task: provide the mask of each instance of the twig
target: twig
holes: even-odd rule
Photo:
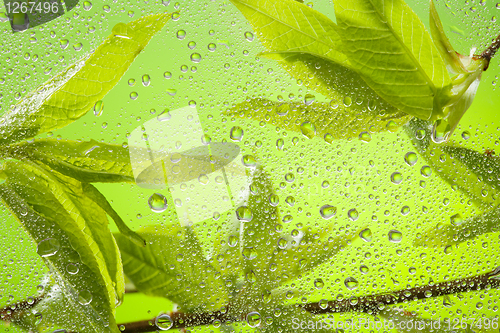
[[[500,47],[500,34],[492,43],[480,56],[482,58],[487,60],[487,64],[485,66],[484,71],[486,71],[489,65],[490,61],[493,57]]]
[[[473,277],[466,278],[449,281],[418,287],[396,291],[385,294],[372,295],[360,297],[356,299],[348,299],[337,301],[329,301],[327,306],[322,307],[317,303],[312,303],[301,305],[305,310],[313,314],[339,313],[350,312],[361,312],[375,315],[389,305],[459,293],[480,290],[486,290],[500,287],[500,279],[497,278],[500,273],[500,269],[497,269],[491,272]],[[176,312],[170,314],[172,325],[171,329],[175,329],[206,325],[210,325],[216,321],[225,322],[232,322],[239,321],[246,317],[244,313],[239,319],[228,315],[228,311],[222,312],[217,311],[208,313],[188,314]],[[158,330],[153,319],[123,324],[118,325],[125,328],[124,332],[128,333],[151,332]]]

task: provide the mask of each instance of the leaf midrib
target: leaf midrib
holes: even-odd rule
[[[420,62],[415,58],[413,54],[395,32],[391,25],[388,23],[388,19],[380,12],[373,2],[373,0],[367,0],[373,8],[375,13],[379,16],[380,22],[382,22],[389,30],[398,42],[403,48],[409,56],[414,64],[418,67],[420,74],[421,72],[428,83],[433,93],[433,97],[436,96],[437,90],[436,86],[434,84],[420,64]],[[384,3],[384,7],[386,6]]]

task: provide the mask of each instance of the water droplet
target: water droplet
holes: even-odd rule
[[[173,321],[169,315],[165,314],[162,314],[155,318],[155,325],[161,330],[169,330],[173,325],[174,324]]]
[[[238,126],[235,126],[231,128],[230,133],[230,137],[233,141],[238,142],[242,140],[244,133],[243,129],[242,128]]]
[[[253,215],[251,209],[246,206],[239,206],[241,207],[237,208],[236,213],[237,219],[242,222],[249,222],[253,219]]]
[[[404,160],[408,166],[412,166],[416,164],[418,159],[418,157],[416,153],[412,152],[409,152],[405,155]]]
[[[326,204],[328,205],[323,205],[320,209],[320,213],[321,217],[327,220],[331,218],[336,215],[337,209],[337,208],[333,206]]]
[[[403,236],[401,232],[396,230],[390,230],[388,234],[389,241],[394,242],[392,243],[397,243],[401,242]]]
[[[256,258],[257,256],[257,252],[254,247],[245,247],[242,251],[242,255],[248,260],[252,260]]]
[[[359,134],[359,139],[364,142],[370,142],[371,140],[371,136],[369,132],[364,131]]]
[[[166,197],[159,193],[154,193],[154,194],[150,196],[148,200],[148,204],[151,210],[156,213],[161,213],[168,209],[168,205]]]
[[[212,52],[216,50],[216,44],[214,43],[209,43],[208,46],[208,50]]]
[[[67,48],[69,44],[69,40],[67,39],[62,39],[59,41],[60,43],[61,50],[62,48],[63,50]]]
[[[314,95],[310,94],[306,94],[304,98],[304,101],[306,105],[311,105],[315,100],[316,99]]]
[[[432,174],[432,169],[428,166],[423,166],[420,171],[422,176],[426,177],[430,177]]]
[[[444,251],[445,254],[449,254],[451,253],[453,249],[451,245],[447,245],[449,246],[445,246]]]
[[[171,96],[175,96],[177,92],[177,90],[176,89],[168,88],[170,89],[166,89],[167,94]]]
[[[312,122],[306,121],[307,122],[303,122],[300,127],[302,134],[308,138],[311,139],[316,135],[316,128]]]
[[[246,41],[252,42],[254,40],[254,36],[252,32],[247,31],[247,32],[244,33],[244,37],[248,40]]]
[[[319,290],[323,288],[324,287],[324,283],[322,279],[320,278],[318,278],[314,280],[314,284],[315,288]]]
[[[410,212],[410,208],[408,206],[404,206],[401,210],[401,214],[405,216],[409,214]]]
[[[109,13],[111,9],[109,5],[105,5],[104,4],[103,9],[106,13]]]
[[[130,99],[135,100],[138,98],[138,93],[136,92],[131,92],[129,96],[130,96]]]
[[[286,203],[290,206],[294,206],[295,202],[295,198],[292,196],[288,196],[285,200]]]
[[[332,134],[328,133],[326,133],[324,137],[324,139],[327,143],[332,144],[332,143],[334,140],[334,138]]]
[[[89,1],[85,1],[84,0],[83,5],[84,10],[88,11],[89,10],[92,8],[92,3]]]
[[[401,173],[397,172],[394,172],[391,176],[391,181],[392,183],[397,185],[401,183],[403,181],[403,177]]]
[[[251,168],[255,168],[257,166],[257,162],[254,156],[252,155],[244,155],[242,158],[242,162],[244,166]]]
[[[278,150],[282,150],[284,145],[284,140],[280,138],[280,140],[279,138],[276,142],[276,146]]]
[[[348,96],[345,96],[343,99],[343,103],[346,108],[350,107],[352,103],[352,98]]]
[[[102,100],[100,100],[96,102],[93,109],[93,112],[95,116],[101,116],[103,111],[103,107],[104,105]]]
[[[182,30],[178,30],[176,36],[177,34],[177,37],[178,39],[183,40],[186,36],[186,31],[181,29]]]
[[[436,120],[433,126],[432,132],[432,136],[431,137],[433,142],[437,143],[441,143],[447,140],[451,131],[451,127],[447,120],[443,119],[440,119]]]
[[[237,245],[238,241],[238,237],[234,235],[231,235],[228,240],[228,245],[231,247],[235,247]]]
[[[55,255],[60,248],[60,244],[58,240],[53,238],[48,238],[39,242],[37,246],[37,253],[42,257],[49,257]]]
[[[357,280],[352,277],[349,277],[345,279],[344,284],[348,290],[353,290],[357,288],[359,284]]]
[[[147,87],[148,86],[150,85],[150,76],[146,74],[142,76],[142,80],[143,86]]]
[[[209,177],[205,174],[200,174],[198,178],[199,183],[203,185],[207,185],[209,182]]]
[[[283,238],[280,238],[277,243],[279,248],[282,249],[286,249],[286,248],[288,244],[287,240]]]
[[[462,135],[461,135],[464,140],[468,140],[470,137],[470,132],[466,131],[462,132]]]
[[[134,86],[136,82],[137,81],[133,78],[130,78],[128,81],[128,85],[130,86]]]
[[[77,265],[73,263],[68,263],[66,267],[66,271],[70,274],[74,275],[78,273],[79,271],[79,269]]]
[[[361,273],[366,274],[369,272],[369,268],[365,265],[361,265],[359,269]]]
[[[369,228],[365,228],[367,229],[362,230],[359,235],[361,239],[362,239],[367,242],[370,242],[372,239],[372,233],[370,229]]]
[[[257,281],[257,278],[253,270],[249,270],[251,271],[246,273],[246,278],[247,282],[254,283]]]
[[[449,296],[450,295],[445,295],[443,298],[443,306],[447,307],[451,307],[452,306],[452,302]]]
[[[90,291],[86,290],[81,290],[78,295],[78,300],[80,304],[85,305],[90,304],[92,300],[92,295]]]
[[[321,299],[318,303],[319,307],[322,309],[326,309],[328,306],[328,300],[324,299]]]
[[[257,312],[254,311],[247,314],[246,319],[249,326],[253,328],[260,326],[261,320],[261,315]]]
[[[457,226],[463,224],[464,220],[460,214],[456,214],[452,216],[451,216],[450,220],[452,225]]]
[[[276,207],[279,203],[279,196],[275,194],[271,194],[269,197],[269,202],[271,206]]]
[[[348,212],[348,217],[353,221],[355,221],[359,218],[359,214],[357,210],[355,209],[350,209]]]
[[[285,174],[285,177],[284,177],[286,181],[290,183],[294,181],[295,179],[295,177],[293,173],[289,173]]]
[[[167,108],[166,108],[157,116],[157,120],[160,121],[166,121],[171,119],[171,114],[168,112],[171,111]]]
[[[198,53],[194,53],[192,54],[191,54],[190,58],[192,62],[197,63],[201,62],[202,58],[200,54]]]

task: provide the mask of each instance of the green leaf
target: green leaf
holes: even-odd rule
[[[500,208],[497,207],[489,212],[475,216],[464,221],[459,225],[445,224],[447,225],[440,225],[425,232],[420,239],[416,239],[414,243],[415,246],[435,247],[440,246],[455,245],[477,237],[487,233],[494,233],[500,231]]]
[[[424,119],[428,119],[442,115],[442,109],[450,100],[451,81],[442,58],[418,16],[401,0],[335,0],[335,8],[339,33],[342,38],[343,46],[342,50],[348,58],[353,68],[358,71],[370,87],[389,103],[406,113]]]
[[[292,0],[230,0],[247,19],[268,51],[284,53],[306,53],[334,61],[346,67],[350,67],[348,59],[339,49],[341,43],[336,24],[324,15],[299,2]]]
[[[489,211],[500,204],[500,197],[498,194],[498,181],[495,182],[494,178],[498,173],[498,169],[492,174],[496,162],[481,154],[470,150],[454,147],[450,144],[436,144],[431,140],[432,132],[432,123],[415,119],[410,122],[406,128],[407,132],[421,156],[425,159],[425,161],[438,175],[450,185],[453,190],[459,190],[469,197],[480,210],[485,211]],[[482,162],[485,167],[481,167]]]
[[[135,183],[130,160],[129,152],[128,148],[117,145],[102,143],[94,140],[86,141],[60,140],[54,139],[41,139],[30,142],[24,142],[15,145],[11,148],[14,152],[14,156],[22,156],[30,158],[36,163],[41,163],[65,175],[86,183],[103,182],[120,182]]]
[[[114,308],[122,297],[124,287],[120,256],[114,238],[107,228],[107,218],[104,212],[90,200],[83,195],[80,183],[54,171],[50,172],[31,163],[23,163],[12,159],[3,162],[2,171],[6,179],[0,186],[0,195],[3,201],[38,245],[37,252],[42,256],[53,273],[60,287],[67,296],[73,298],[75,304],[80,304],[79,299],[91,299],[90,303],[80,307],[87,319],[86,326],[89,332],[118,332],[113,315]]]
[[[85,114],[115,86],[137,56],[146,46],[155,33],[159,31],[166,23],[171,16],[168,14],[158,14],[142,17],[127,24],[119,23],[114,27],[111,35],[87,58],[82,59],[29,94],[0,119],[0,144],[10,143],[33,137],[38,134],[63,127],[76,120]]]
[[[411,117],[403,113],[387,114],[382,111],[372,112],[368,110],[359,113],[354,109],[338,107],[334,108],[331,103],[315,103],[308,105],[302,102],[293,102],[283,103],[260,98],[256,98],[238,104],[224,113],[228,115],[262,121],[266,122],[284,129],[300,133],[310,138],[314,136],[322,137],[328,142],[334,139],[344,139],[359,136],[362,132],[373,133],[390,130],[395,131],[400,126],[408,122]]]
[[[195,236],[189,228],[184,228],[179,225],[162,225],[145,229],[139,233],[147,242],[147,247],[139,247],[121,234],[115,235],[122,255],[125,274],[132,281],[139,291],[152,296],[165,297],[180,305],[183,311],[208,311],[217,309],[228,303],[228,294],[220,274],[213,267],[204,256],[201,248]]]
[[[430,0],[430,29],[433,40],[436,47],[440,53],[447,68],[448,72],[457,74],[467,72],[458,54],[454,49],[445,33],[440,19],[433,0]]]

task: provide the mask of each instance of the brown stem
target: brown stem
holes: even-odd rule
[[[491,272],[473,277],[466,278],[443,282],[425,286],[396,291],[385,294],[372,295],[336,301],[330,301],[327,306],[322,307],[317,303],[312,303],[301,305],[304,309],[313,314],[318,314],[352,312],[361,312],[371,314],[376,314],[387,306],[405,302],[419,300],[470,291],[494,289],[500,287],[500,280],[498,277],[500,273],[500,268]],[[232,317],[225,312],[216,311],[210,313],[188,314],[176,312],[170,314],[173,324],[171,329],[175,329],[206,325],[210,325],[216,321],[225,322],[241,321],[245,317],[245,313],[239,318]],[[125,328],[124,332],[128,333],[151,332],[158,330],[153,320],[148,320],[122,324],[118,325]]]
[[[500,34],[492,43],[480,56],[482,58],[487,60],[487,62],[485,66],[484,71],[486,71],[489,65],[490,61],[493,57],[500,47]]]

